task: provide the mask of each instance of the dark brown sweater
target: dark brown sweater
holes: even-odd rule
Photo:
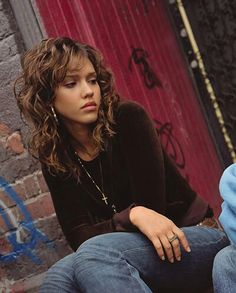
[[[129,219],[130,208],[134,205],[141,205],[152,209],[170,218],[179,226],[187,226],[196,224],[204,218],[210,210],[206,202],[199,197],[190,187],[187,182],[179,173],[172,162],[162,149],[153,122],[142,107],[134,102],[127,101],[120,103],[116,113],[116,134],[109,144],[107,151],[103,152],[91,162],[83,162],[86,168],[101,188],[103,176],[104,193],[108,196],[110,205],[114,203],[118,213],[113,214],[111,207],[107,207],[101,199],[101,195],[94,186],[88,176],[83,172],[80,184],[77,178],[70,177],[65,179],[50,174],[46,168],[42,168],[45,179],[49,187],[58,219],[64,233],[72,249],[76,250],[81,243],[93,236],[116,231],[134,231],[135,227],[131,223]],[[99,167],[99,159],[102,164],[102,176]]]

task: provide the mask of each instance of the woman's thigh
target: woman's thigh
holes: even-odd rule
[[[228,244],[225,234],[218,230],[201,227],[188,227],[183,229],[191,247],[191,253],[182,252],[182,258],[180,262],[175,261],[173,264],[166,261],[160,260],[150,241],[143,235],[139,233],[121,233],[117,232],[98,236],[92,238],[83,243],[76,252],[66,257],[59,261],[48,271],[43,285],[40,292],[95,292],[111,292],[111,286],[114,292],[148,292],[152,291],[165,292],[169,290],[175,292],[198,292],[211,284],[211,277],[212,265],[214,257],[218,251]]]
[[[140,277],[153,291],[160,290],[174,289],[173,292],[194,292],[195,288],[197,293],[202,288],[210,286],[212,281],[212,267],[214,258],[218,251],[230,243],[224,233],[219,230],[206,227],[199,227],[198,226],[182,228],[189,242],[192,251],[188,253],[182,250],[182,257],[180,262],[176,261],[172,264],[166,260],[164,261],[160,260],[151,242],[143,235],[139,233],[134,233],[118,232],[96,236],[85,242],[78,250],[75,257],[76,260],[77,274],[79,274],[84,266],[90,267],[91,272],[91,276],[97,272],[102,276],[101,272],[108,275],[113,271],[122,267],[120,266],[115,267],[115,263],[120,263],[124,261],[138,271]],[[107,265],[107,270],[103,269]],[[100,257],[100,265],[98,260]],[[96,258],[96,265],[94,261]]]

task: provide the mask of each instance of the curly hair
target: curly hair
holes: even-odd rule
[[[63,173],[61,174],[69,173],[70,174],[75,173],[79,175],[80,172],[71,155],[67,139],[69,134],[61,123],[57,123],[53,115],[51,107],[53,104],[55,89],[64,79],[68,70],[70,61],[75,57],[84,57],[88,58],[94,67],[97,76],[97,80],[101,90],[101,103],[96,124],[92,130],[92,134],[97,148],[102,151],[105,147],[109,137],[111,137],[115,134],[114,127],[114,110],[119,100],[119,97],[114,88],[114,82],[112,73],[105,67],[101,53],[92,47],[86,44],[82,44],[69,38],[51,38],[42,40],[40,44],[26,52],[21,61],[22,73],[16,81],[14,86],[14,90],[17,103],[22,115],[33,129],[28,143],[30,153],[39,160],[42,164],[47,166],[49,170],[52,174]]]

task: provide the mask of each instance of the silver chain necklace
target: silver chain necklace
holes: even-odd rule
[[[86,174],[92,182],[101,195],[102,197],[102,199],[107,206],[109,206],[108,202],[108,198],[97,184],[92,177],[82,162],[77,152],[75,152],[75,153],[80,164],[82,168],[85,172]],[[103,173],[102,171],[101,160],[99,156],[99,164],[100,172],[102,183],[103,186]],[[114,204],[111,205],[114,213],[117,213],[116,208]]]

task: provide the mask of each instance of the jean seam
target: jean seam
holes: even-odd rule
[[[132,251],[137,249],[138,248],[134,249],[130,249],[122,252],[120,252],[121,256],[120,255],[121,261],[124,261],[126,265],[127,268],[128,266],[129,275],[137,281],[140,286],[141,289],[143,289],[138,280],[138,278],[135,278],[137,277],[133,275],[131,270],[132,268],[138,272],[139,273],[138,269],[136,268],[128,262],[125,258],[125,256],[123,256],[123,252]],[[141,277],[140,275],[140,281],[141,279],[143,283],[144,282],[149,289],[151,293],[152,292],[151,290],[146,283]],[[144,246],[146,247],[141,247],[143,248],[148,247],[150,246]],[[147,290],[143,291],[143,292],[147,292],[145,291]]]

